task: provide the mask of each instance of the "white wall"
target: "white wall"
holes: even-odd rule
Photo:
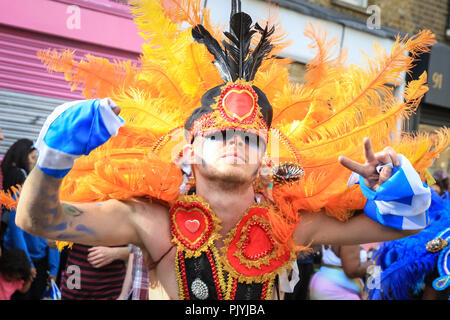
[[[348,64],[361,64],[361,55],[360,49],[371,56],[373,43],[375,41],[387,50],[390,50],[394,42],[393,40],[381,37],[344,26],[337,23],[319,19],[309,16],[282,7],[278,7],[278,17],[284,30],[288,33],[288,37],[292,42],[291,46],[283,51],[283,55],[302,63],[306,63],[313,58],[315,53],[312,49],[308,47],[310,40],[303,35],[304,26],[309,22],[315,23],[319,22],[326,27],[329,39],[338,37],[339,43],[348,48]],[[230,1],[216,0],[207,0],[207,7],[211,9],[211,15],[213,23],[219,23],[228,27],[229,16],[231,8]],[[249,13],[254,21],[268,18],[268,6],[265,1],[257,0],[244,0],[242,3],[242,11]]]

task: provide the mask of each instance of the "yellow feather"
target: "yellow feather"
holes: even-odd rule
[[[322,87],[328,78],[332,79],[332,77],[328,77],[328,73],[332,71],[331,67],[334,67],[334,71],[339,71],[336,70],[339,65],[343,63],[343,55],[333,59],[332,58],[336,53],[338,49],[338,38],[334,38],[329,41],[326,38],[327,34],[324,26],[318,25],[318,30],[315,29],[312,23],[308,23],[305,28],[304,35],[312,40],[312,42],[309,47],[317,50],[317,54],[307,65],[307,73],[305,74],[305,78],[309,85],[315,87],[320,83]]]
[[[283,29],[279,16],[278,6],[276,4],[268,2],[266,3],[267,7],[267,18],[259,20],[257,23],[263,28],[265,28],[267,24],[269,31],[272,27],[276,27],[275,28],[274,32],[270,38],[270,40],[274,47],[270,55],[276,56],[280,55],[280,52],[291,45],[292,41],[288,39],[288,35],[287,31]],[[260,39],[260,34],[258,33],[252,39],[252,43],[255,47]],[[262,62],[262,65],[259,70],[265,70],[264,64],[271,60],[267,59]]]
[[[8,192],[4,190],[0,190],[0,205],[4,206],[7,209],[16,209],[18,204],[19,195],[21,190],[21,186],[18,185],[16,186],[11,187],[11,192]]]

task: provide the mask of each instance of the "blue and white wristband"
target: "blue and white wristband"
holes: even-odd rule
[[[105,99],[81,100],[65,103],[57,107],[49,116],[44,124],[36,143],[39,154],[37,165],[43,172],[57,178],[61,178],[65,176],[73,166],[75,159],[88,154],[94,149],[106,142],[112,136],[117,135],[119,128],[124,125],[124,120],[115,114],[113,110],[116,106],[110,98]]]
[[[364,211],[367,216],[383,225],[402,230],[416,230],[423,229],[429,222],[427,211],[431,203],[431,193],[429,187],[422,183],[420,177],[407,158],[399,154],[400,167],[392,167],[392,173],[391,177],[374,191],[366,185],[362,177],[354,173],[350,177],[348,185],[359,183],[362,191],[367,200]],[[378,166],[377,171],[381,172],[382,166]]]

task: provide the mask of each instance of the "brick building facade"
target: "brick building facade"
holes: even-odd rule
[[[350,3],[362,3],[366,2],[368,6],[375,5],[380,8],[380,19],[382,25],[403,31],[412,34],[424,29],[429,29],[435,33],[437,41],[450,44],[450,36],[446,35],[449,28],[449,0],[374,0],[358,1],[352,0],[348,1],[342,0],[308,0],[308,2],[315,3],[355,17],[363,20],[367,19],[370,15],[365,8],[351,5]]]

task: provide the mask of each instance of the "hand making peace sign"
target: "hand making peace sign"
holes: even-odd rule
[[[364,155],[366,159],[366,163],[361,164],[343,156],[338,157],[339,162],[345,167],[363,177],[367,186],[373,190],[377,190],[380,185],[389,179],[392,173],[392,168],[389,166],[384,166],[379,174],[376,169],[378,165],[391,164],[394,166],[400,166],[400,162],[396,153],[392,147],[385,147],[382,152],[374,153],[369,138],[364,138],[363,142],[364,146]]]

